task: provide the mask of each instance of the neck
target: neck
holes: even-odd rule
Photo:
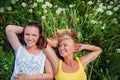
[[[70,57],[64,57],[64,62],[65,64],[71,66],[75,66],[73,65],[74,61],[73,56],[68,56]]]
[[[39,48],[36,46],[30,46],[32,47],[26,46],[26,49],[29,50],[35,50]]]

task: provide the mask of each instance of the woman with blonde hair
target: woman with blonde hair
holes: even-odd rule
[[[88,64],[94,60],[99,56],[102,51],[103,50],[99,47],[93,45],[83,44],[79,44],[75,41],[77,41],[76,38],[78,36],[77,32],[72,31],[74,30],[67,29],[65,30],[58,30],[53,39],[53,40],[48,39],[49,43],[45,49],[43,49],[43,50],[50,61],[52,65],[53,69],[53,72],[56,80],[87,80],[87,79],[86,75],[85,70]],[[74,52],[77,52],[82,50],[86,50],[90,51],[89,53],[80,57],[78,57],[75,59],[73,59],[73,56]],[[62,60],[58,57],[57,56],[53,49],[52,50],[51,46],[54,47],[58,47],[59,53],[63,58],[63,60]]]

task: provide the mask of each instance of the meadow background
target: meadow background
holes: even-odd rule
[[[64,29],[69,28],[74,29],[74,30],[79,32],[79,36],[78,41],[82,43],[91,44],[99,46],[103,49],[103,51],[99,58],[98,58],[88,66],[88,69],[86,70],[87,74],[88,80],[120,80],[120,1],[118,0],[0,0],[0,80],[9,80],[12,73],[14,62],[14,52],[6,38],[5,29],[6,25],[11,24],[13,24],[23,26],[27,23],[33,21],[38,21],[42,24],[43,28],[43,32],[46,37],[51,37],[54,32],[58,29]],[[79,52],[74,55],[76,58],[76,56],[80,56],[86,54],[86,51],[82,51],[84,52]]]

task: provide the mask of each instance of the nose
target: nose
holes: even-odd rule
[[[59,50],[61,50],[65,47],[63,46],[61,46],[60,45]]]
[[[32,36],[29,36],[29,40],[32,40]]]

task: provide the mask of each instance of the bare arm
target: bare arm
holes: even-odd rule
[[[43,80],[53,80],[53,71],[52,66],[49,60],[47,59],[46,58],[45,69],[46,73],[44,74],[43,75]]]
[[[23,27],[12,25],[8,25],[6,28],[6,33],[8,40],[10,43],[12,47],[15,51],[19,48],[20,42],[17,36],[17,34],[22,33],[23,29]]]
[[[91,52],[81,57],[80,56],[80,60],[83,65],[84,69],[85,69],[87,65],[98,57],[102,51],[103,50],[99,47],[93,45],[81,44],[80,45],[80,50],[84,50],[83,49],[91,51]]]
[[[57,41],[51,38],[49,39],[48,37],[47,40],[48,44],[52,47],[55,47],[56,48],[58,43],[57,42]]]
[[[59,59],[56,54],[54,50],[48,45],[47,46],[44,50],[43,48],[43,50],[47,57],[51,63],[53,68],[54,74],[55,76],[57,73],[59,61]]]

